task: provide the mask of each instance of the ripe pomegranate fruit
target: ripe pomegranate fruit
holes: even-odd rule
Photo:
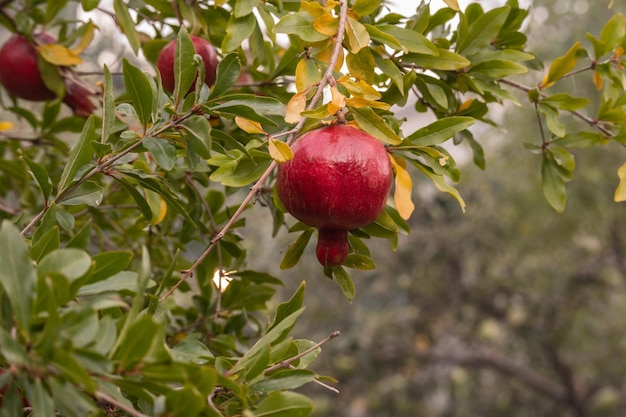
[[[56,94],[46,86],[42,78],[38,65],[38,53],[36,49],[26,37],[18,34],[12,36],[0,49],[0,83],[10,95],[32,101],[44,101],[54,99]],[[88,97],[94,94],[76,79],[71,77],[71,72],[70,68],[62,67],[61,72],[66,88],[66,92],[63,100],[73,111],[77,116],[87,117],[93,113],[95,107]],[[36,36],[41,43],[52,43],[56,41],[50,34],[43,33]]]
[[[357,128],[340,124],[309,131],[296,141],[292,147],[293,159],[279,165],[277,177],[277,191],[280,199],[288,212],[302,222],[319,230],[316,254],[318,260],[324,267],[342,265],[348,256],[349,248],[347,236],[348,230],[365,226],[375,221],[384,209],[391,187],[393,178],[391,162],[384,147],[378,140]]]
[[[52,91],[48,89],[44,83],[37,65],[38,56],[37,51],[33,45],[23,35],[14,35],[4,44],[0,50],[0,82],[8,93],[16,97],[32,101],[42,101],[54,99],[55,95]]]
[[[210,86],[215,82],[218,59],[217,53],[214,47],[205,39],[195,36],[190,36],[196,53],[201,56],[205,69],[205,83]],[[160,72],[164,89],[170,93],[174,91],[175,83],[174,68],[175,52],[177,43],[175,39],[166,45],[161,51],[157,60],[157,67]],[[195,91],[195,80],[188,92]]]

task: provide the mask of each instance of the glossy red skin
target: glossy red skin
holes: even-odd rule
[[[0,82],[9,94],[16,97],[32,101],[43,101],[55,98],[55,94],[47,88],[44,83],[37,65],[38,55],[37,51],[27,38],[21,35],[14,35],[4,44],[0,50]]]
[[[347,234],[348,230],[341,230],[319,229],[318,240],[316,248],[316,256],[319,262],[324,266],[337,266],[342,264],[346,261],[349,251],[349,246]]]
[[[216,71],[218,63],[218,58],[216,50],[207,40],[192,35],[191,38],[196,54],[200,55],[203,61],[205,69],[205,83],[210,86],[214,84],[216,77]],[[174,40],[167,44],[161,51],[157,60],[157,67],[161,75],[163,87],[169,93],[173,92],[175,85],[174,67],[175,53],[177,42]],[[196,77],[192,85],[188,92],[195,91],[195,82]]]
[[[334,125],[309,132],[302,136],[292,147],[294,155],[292,160],[279,165],[276,185],[279,198],[288,212],[304,223],[320,230],[317,252],[318,260],[325,266],[333,266],[343,264],[347,255],[347,234],[330,234],[325,231],[345,231],[362,227],[374,222],[384,209],[391,188],[393,176],[391,164],[384,146],[372,136],[356,128],[345,125]]]

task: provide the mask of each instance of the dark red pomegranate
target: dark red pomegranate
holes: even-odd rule
[[[388,154],[382,144],[372,136],[354,127],[339,124],[307,132],[292,145],[294,158],[278,166],[277,187],[278,196],[289,213],[302,222],[319,230],[319,234],[316,254],[319,261],[323,266],[337,266],[345,263],[349,250],[347,236],[348,230],[362,227],[374,222],[384,209],[391,187],[393,178],[391,165]]]
[[[205,69],[205,83],[210,86],[215,82],[218,59],[217,53],[215,49],[206,39],[194,36],[190,36],[196,53],[201,56]],[[174,67],[175,53],[177,42],[174,40],[167,44],[161,51],[157,60],[157,67],[160,72],[164,89],[170,93],[174,90],[175,84]],[[188,92],[195,91],[195,80],[194,82]]]
[[[44,83],[37,65],[38,55],[37,51],[27,38],[21,35],[14,35],[4,44],[0,50],[0,82],[8,93],[16,97],[32,101],[42,101],[54,99],[55,95],[52,91],[48,89]]]
[[[28,39],[18,34],[11,37],[0,49],[0,83],[10,95],[32,101],[44,101],[54,99],[56,94],[46,86],[43,80],[37,63],[38,59],[38,52]],[[89,97],[95,95],[88,88],[75,79],[69,77],[71,70],[63,67],[62,75],[66,88],[66,92],[63,100],[73,111],[77,116],[87,117],[93,113],[95,108]],[[56,41],[50,34],[42,33],[36,36],[41,43],[52,43]]]

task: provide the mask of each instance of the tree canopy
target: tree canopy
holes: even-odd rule
[[[580,417],[596,392],[613,393],[611,384],[581,390],[567,373],[568,333],[556,313],[583,305],[587,315],[594,315],[593,290],[571,300],[567,291],[571,279],[588,280],[581,271],[562,272],[569,257],[537,261],[542,268],[559,267],[565,279],[548,282],[541,296],[555,295],[556,303],[521,298],[513,284],[474,285],[489,268],[523,281],[529,276],[509,270],[515,265],[488,243],[490,234],[507,234],[507,225],[494,225],[479,214],[471,220],[484,225],[481,236],[462,228],[469,218],[454,216],[489,194],[478,186],[464,196],[458,185],[468,168],[454,160],[457,146],[482,170],[490,164],[477,129],[507,124],[492,115],[505,102],[531,109],[537,133],[523,143],[527,151],[540,156],[541,188],[546,201],[557,213],[566,211],[566,184],[573,179],[576,149],[592,153],[599,144],[621,147],[626,140],[625,71],[626,17],[615,11],[597,32],[576,40],[546,63],[527,48],[526,20],[529,12],[513,0],[489,9],[475,1],[462,10],[455,0],[439,10],[422,1],[406,16],[380,0],[273,1],[243,0],[196,2],[154,0],[114,1],[0,0],[0,21],[7,35],[33,54],[32,71],[7,70],[16,59],[10,48],[0,52],[3,113],[0,125],[0,363],[1,411],[7,415],[62,416],[308,416],[315,403],[298,388],[313,383],[333,396],[335,379],[310,369],[325,344],[339,336],[334,330],[314,340],[294,337],[304,308],[304,289],[316,286],[321,275],[332,279],[332,292],[359,303],[353,276],[377,277],[376,262],[389,272],[415,261],[418,247],[429,291],[400,293],[409,312],[393,336],[401,338],[402,324],[419,327],[419,339],[403,341],[417,346],[417,359],[451,359],[461,364],[484,363],[509,371]],[[349,253],[342,265],[324,267],[307,263],[309,243],[317,230],[289,216],[275,191],[276,168],[293,158],[293,145],[302,134],[333,124],[347,124],[368,133],[385,146],[394,172],[393,191],[383,212],[374,223],[349,231]],[[430,350],[432,340],[455,347],[468,340],[444,337],[457,320],[470,320],[467,331],[498,342],[503,318],[513,321],[517,337],[543,341],[541,353],[561,382],[513,367],[511,358],[483,350]],[[279,274],[268,271],[247,245],[261,213],[271,222],[271,239],[262,241],[281,257]],[[459,264],[449,239],[465,241],[502,262]],[[164,88],[165,72],[156,70],[159,53],[174,40],[173,89]],[[194,37],[206,39],[216,50],[218,64],[213,69],[195,48]],[[424,186],[444,192],[427,211],[415,209]],[[615,202],[626,200],[626,163],[616,174],[617,188],[609,190]],[[503,156],[492,166],[511,175],[488,186],[506,187],[517,179]],[[459,399],[472,392],[462,371],[452,378]],[[276,290],[295,277],[301,282],[285,300],[276,301]],[[370,353],[383,363],[399,359],[380,342]],[[570,80],[591,80],[594,88],[583,97],[572,91]],[[411,306],[440,313],[440,321],[420,320]],[[533,311],[551,323],[540,327],[523,319]],[[381,243],[397,252],[390,261],[376,255]],[[509,349],[509,338],[498,347],[521,356],[540,353]],[[442,228],[426,234],[419,224],[439,222]],[[442,299],[459,307],[445,311]],[[604,304],[620,312],[620,301]],[[292,242],[282,247],[271,244],[279,239]],[[126,44],[128,54],[110,50]],[[216,77],[206,84],[204,75],[214,72]],[[550,226],[532,221],[549,233]],[[524,403],[525,391],[514,399]],[[561,244],[572,237],[555,237]]]

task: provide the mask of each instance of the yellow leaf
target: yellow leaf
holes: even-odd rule
[[[235,118],[235,124],[241,129],[247,133],[252,134],[266,134],[261,124],[257,122],[253,121],[237,116]]]
[[[333,49],[331,46],[321,49],[319,53],[317,53],[316,58],[320,61],[329,64],[331,58],[333,54]],[[344,62],[344,50],[342,47],[339,51],[339,55],[335,63],[334,70],[339,72],[343,66]]]
[[[355,19],[351,17],[348,17],[347,22],[346,32],[350,46],[350,52],[354,54],[358,53],[361,49],[368,46],[370,42],[370,36],[365,26]]]
[[[321,74],[319,69],[312,59],[305,57],[298,62],[295,72],[296,80],[296,88],[298,92],[304,91],[304,90],[313,85],[318,83],[321,79]]]
[[[473,98],[465,101],[459,106],[458,111],[459,112],[461,112],[468,109],[471,105],[473,103],[474,99]]]
[[[626,163],[619,168],[617,173],[620,180],[619,184],[615,192],[614,199],[615,202],[619,202],[626,201]]]
[[[301,3],[301,8],[302,10],[307,12],[312,16],[316,18],[322,16],[327,13],[323,6],[320,3],[312,1],[308,2],[305,1]]]
[[[597,89],[597,90],[601,90],[603,85],[603,80],[601,76],[597,70],[595,70],[593,74],[593,82]]]
[[[85,32],[79,43],[76,47],[72,48],[71,51],[73,54],[78,55],[84,51],[91,43],[94,37],[95,25],[91,22],[88,23],[88,28]]]
[[[144,189],[146,200],[151,209],[152,213],[152,217],[149,222],[153,225],[157,225],[163,221],[167,213],[167,205],[165,201],[162,196],[153,191]]]
[[[306,94],[308,90],[305,90],[294,95],[289,101],[286,107],[286,111],[285,120],[288,123],[295,123],[299,122],[301,118],[301,114],[306,108]]]
[[[14,128],[14,124],[12,122],[4,121],[0,121],[0,131],[5,131],[10,130]]]
[[[449,8],[450,8],[456,11],[459,11],[460,9],[459,5],[457,0],[443,0]]]
[[[330,14],[326,14],[318,17],[313,21],[313,28],[318,32],[324,35],[329,36],[335,36],[338,31],[338,19]]]
[[[336,86],[331,86],[332,101],[328,104],[327,111],[328,109],[328,114],[333,115],[338,111],[346,106],[346,97],[340,92]]]
[[[550,66],[541,83],[541,88],[548,88],[553,85],[575,67],[577,62],[576,54],[581,45],[580,42],[576,42],[568,51],[564,56],[555,59]]]
[[[273,139],[274,138],[269,138],[268,144],[270,156],[278,163],[283,163],[293,159],[293,153],[291,149],[287,143]]]
[[[371,100],[367,100],[359,97],[351,97],[346,99],[346,105],[356,108],[362,108],[366,107],[375,108],[383,110],[389,110],[390,106],[389,104],[383,102]]]
[[[406,161],[402,158],[389,155],[389,157],[396,175],[395,176],[394,204],[400,216],[405,220],[409,219],[415,207],[411,199],[412,185],[412,180],[406,168]]]
[[[49,44],[36,47],[44,60],[54,65],[61,66],[69,66],[81,64],[83,62],[81,58],[66,47],[59,44]]]
[[[347,89],[352,96],[361,98],[365,100],[379,100],[382,96],[379,92],[366,82],[362,80],[354,81],[347,76],[344,75],[337,80],[337,82]]]

